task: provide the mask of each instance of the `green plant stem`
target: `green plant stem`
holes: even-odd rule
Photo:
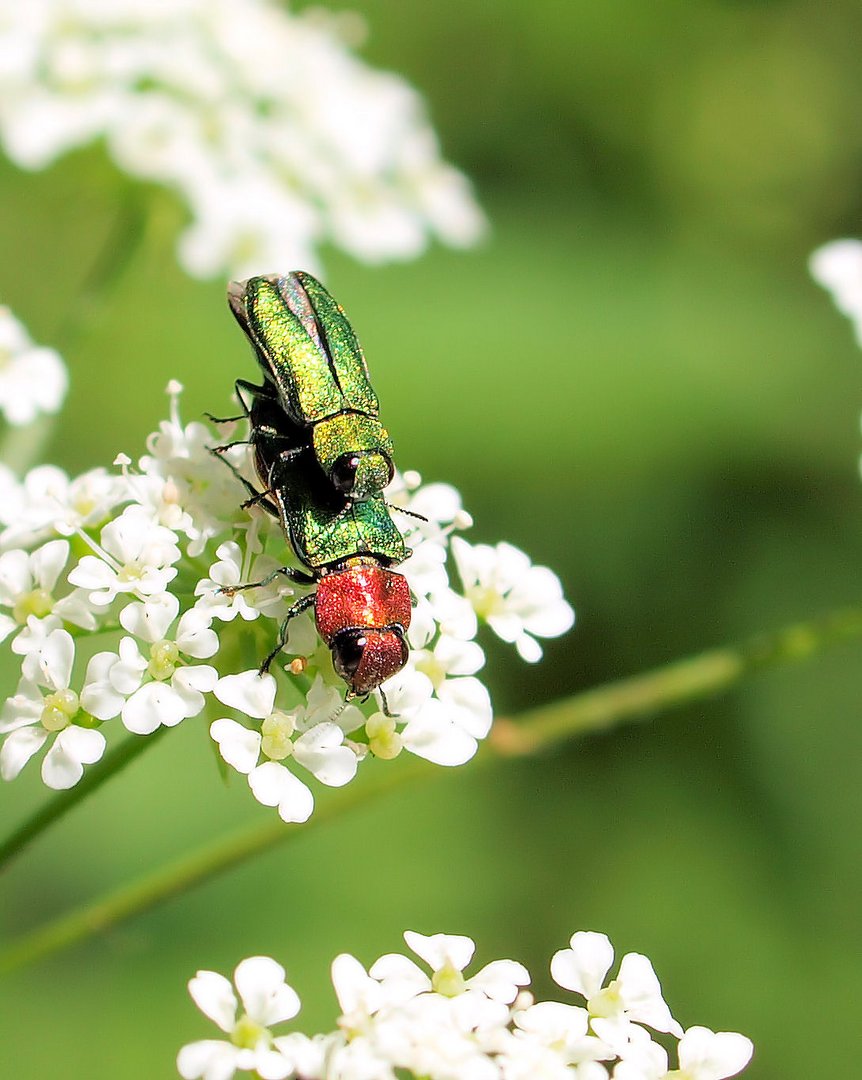
[[[524,757],[548,750],[566,740],[659,713],[727,691],[757,671],[798,662],[843,641],[862,637],[862,608],[843,610],[759,636],[739,645],[715,649],[528,711],[515,721],[497,720],[493,734],[481,751],[479,761],[486,763],[502,757]],[[384,779],[341,790],[315,812],[314,818],[300,828],[291,828],[280,821],[256,825],[208,845],[143,878],[19,938],[0,954],[0,972],[11,971],[116,925],[206,881],[279,844],[288,843],[395,790],[403,789],[440,772],[422,762],[412,761],[396,769],[383,769]]]
[[[551,748],[563,740],[613,727],[621,723],[644,719],[729,690],[751,673],[799,662],[842,642],[862,637],[862,608],[848,608],[834,611],[808,621],[788,625],[774,632],[760,634],[739,644],[721,647],[663,665],[645,673],[624,678],[529,711],[516,720],[497,720],[488,741],[490,749],[503,756],[526,756]]]
[[[6,868],[13,859],[22,852],[24,848],[54,823],[96,791],[105,783],[157,742],[169,728],[159,727],[150,737],[130,736],[112,750],[100,761],[86,770],[83,777],[75,787],[59,792],[14,831],[0,846],[0,871]]]
[[[369,784],[342,789],[325,805],[316,810],[312,818],[299,828],[291,828],[279,819],[239,831],[203,847],[108,895],[103,899],[78,909],[24,936],[0,954],[0,974],[6,973],[90,937],[216,876],[224,871],[278,845],[299,840],[346,813],[409,783],[416,783],[423,775],[430,776],[434,770],[422,762],[412,760],[407,767],[396,772],[384,770],[383,778]]]

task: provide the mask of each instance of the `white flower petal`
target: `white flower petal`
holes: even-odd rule
[[[231,982],[220,974],[209,970],[200,970],[188,985],[189,993],[200,1010],[224,1032],[229,1033],[233,1030],[238,1004]]]
[[[297,762],[314,775],[320,782],[333,787],[343,786],[355,777],[358,765],[356,754],[343,744],[344,732],[337,723],[325,722],[318,724],[295,740],[294,745],[294,756]]]
[[[235,1075],[239,1051],[229,1043],[219,1040],[202,1040],[182,1047],[177,1056],[177,1069],[183,1080],[230,1080]]]
[[[127,700],[122,709],[121,715],[124,726],[130,731],[139,735],[149,735],[161,725],[175,726],[186,717],[186,704],[170,685],[162,682],[154,681],[142,686]]]
[[[613,947],[605,934],[593,932],[581,931],[572,936],[569,949],[558,951],[551,960],[551,974],[555,982],[562,987],[580,994],[587,998],[591,997],[601,989],[605,978],[613,963],[614,955]]]
[[[522,964],[509,960],[496,960],[486,965],[468,980],[467,984],[471,989],[480,990],[493,1000],[509,1004],[515,1000],[521,986],[530,985],[530,974]]]
[[[9,781],[16,778],[28,761],[44,744],[48,736],[46,731],[40,727],[28,727],[14,731],[6,737],[0,750],[0,774],[3,780]]]
[[[274,677],[268,674],[260,675],[256,668],[238,674],[225,676],[219,679],[213,689],[214,696],[224,704],[256,719],[264,719],[272,713],[274,705],[277,685]]]
[[[55,628],[36,652],[28,655],[25,661],[25,673],[29,675],[28,662],[33,661],[34,678],[53,690],[68,688],[74,659],[75,647],[73,639],[67,631]],[[38,675],[34,675],[37,669]]]
[[[120,623],[127,632],[153,644],[166,638],[168,629],[178,614],[180,605],[177,597],[170,593],[162,593],[148,597],[145,602],[132,602],[122,609],[119,616]]]
[[[740,1034],[729,1032],[714,1032],[707,1028],[696,1026],[686,1030],[679,1044],[679,1060],[681,1069],[693,1080],[724,1080],[739,1073],[750,1061],[754,1049],[751,1040]]]
[[[222,718],[214,721],[210,727],[210,735],[217,744],[222,758],[237,771],[246,774],[250,773],[257,763],[260,752],[261,736],[259,732],[249,730],[230,718]]]
[[[403,746],[413,753],[437,764],[447,766],[455,766],[463,764],[475,755],[477,748],[476,740],[452,720],[446,707],[442,701],[432,699],[424,706],[419,714],[409,719],[402,733]]]
[[[269,957],[258,956],[243,960],[237,967],[234,974],[234,982],[248,1016],[266,1028],[294,1017],[299,1011],[301,1003],[296,993],[285,981],[285,972],[282,966]]]
[[[403,937],[409,948],[418,955],[435,971],[449,965],[461,972],[470,962],[475,951],[475,943],[468,936],[437,934],[428,936],[412,931],[405,931]]]
[[[183,614],[178,624],[175,638],[177,646],[186,655],[198,659],[205,659],[215,655],[219,647],[218,635],[211,628],[210,618],[201,610],[192,609]]]
[[[623,956],[618,977],[619,991],[630,1019],[646,1024],[658,1031],[669,1032],[679,1038],[683,1034],[681,1026],[674,1020],[662,996],[660,984],[650,960],[642,954],[630,953]]]
[[[41,773],[43,781],[52,789],[61,790],[73,787],[83,777],[83,764],[91,764],[99,760],[103,755],[106,743],[105,739],[101,732],[72,725],[60,732],[43,760]]]
[[[285,767],[275,762],[266,762],[253,770],[249,775],[249,785],[255,798],[264,805],[277,806],[282,819],[288,822],[304,822],[309,818],[313,810],[313,797],[309,789]]]
[[[47,543],[33,553],[30,560],[34,579],[40,587],[50,592],[54,587],[61,571],[65,565],[69,555],[70,546],[66,540],[55,540]]]
[[[446,716],[450,721],[475,739],[483,739],[488,733],[492,723],[492,709],[490,696],[486,687],[480,680],[472,677],[447,679],[437,692],[438,698],[445,707]]]

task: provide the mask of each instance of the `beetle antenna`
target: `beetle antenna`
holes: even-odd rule
[[[330,721],[336,721],[338,717],[342,714],[348,705],[349,691],[345,699],[330,717]]]
[[[425,516],[396,504],[387,503],[384,504],[389,509],[424,522],[428,523],[429,519]]]

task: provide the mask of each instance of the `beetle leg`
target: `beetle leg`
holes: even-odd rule
[[[238,592],[249,589],[265,587],[272,583],[280,575],[295,583],[312,586],[315,582],[315,578],[299,570],[289,567],[281,567],[276,569],[260,581],[250,582],[232,586],[222,586],[217,590],[217,594],[232,596]],[[291,613],[295,607],[305,601],[312,602],[314,598],[314,593],[309,597],[302,597],[288,612],[288,618],[292,617]]]
[[[259,668],[259,675],[267,673],[273,661],[286,645],[290,620],[314,604],[315,594],[303,597],[291,606],[282,622],[280,627],[276,646],[264,660]]]
[[[226,458],[221,456],[220,448],[210,447],[210,452],[230,470],[243,485],[253,498],[241,505],[246,506],[253,502],[262,506],[267,513],[278,519],[280,516],[278,507],[268,500],[269,492],[259,493],[254,485],[243,476],[233,463]]]
[[[204,415],[207,419],[216,424],[223,424],[237,422],[244,419],[247,419],[248,413],[246,412],[238,416],[228,417],[218,417],[209,412],[204,412]]]
[[[236,446],[249,445],[252,440],[236,440],[238,441],[233,441],[227,444],[222,444],[217,446],[209,447],[210,451],[215,454],[221,454]]]
[[[246,509],[254,505],[263,504],[264,506],[275,505],[268,501],[273,492],[269,489],[262,492],[258,492],[250,485],[249,490],[253,492],[252,497],[241,503],[241,509]]]

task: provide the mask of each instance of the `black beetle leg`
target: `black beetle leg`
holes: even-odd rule
[[[266,587],[278,577],[283,576],[289,580],[299,584],[308,585],[314,584],[315,580],[312,576],[290,567],[280,567],[273,571],[262,580],[255,582],[250,582],[232,586],[224,586],[217,589],[218,594],[231,596],[238,592],[249,589]],[[313,601],[314,595],[310,597],[304,597],[292,606],[285,619],[292,617],[299,612],[294,610],[298,604],[308,601]]]
[[[276,646],[264,660],[259,667],[259,675],[267,673],[273,661],[286,645],[290,620],[310,607],[314,602],[316,594],[311,594],[302,598],[292,605],[288,611],[280,626]]]

